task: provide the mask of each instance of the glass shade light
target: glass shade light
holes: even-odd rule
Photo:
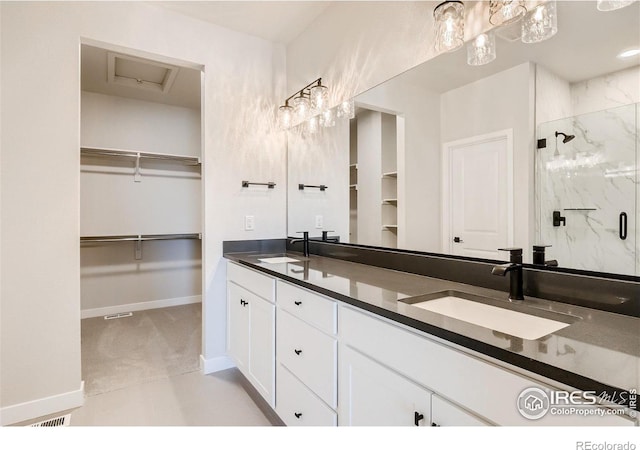
[[[455,50],[463,45],[464,35],[464,6],[462,2],[458,1],[445,1],[437,6],[434,11],[435,25],[435,50],[438,52],[449,52]]]
[[[287,104],[283,105],[285,106],[280,106],[278,112],[278,120],[280,128],[285,129],[285,130],[290,128],[292,123],[293,108]]]
[[[317,116],[313,116],[308,119],[307,124],[308,130],[310,134],[314,134],[318,132],[319,128],[319,117]]]
[[[524,1],[498,0],[491,0],[489,7],[489,22],[493,25],[502,25],[514,22],[524,16],[527,11]]]
[[[597,9],[600,11],[611,11],[619,9],[632,4],[634,0],[597,0]]]
[[[306,119],[310,112],[310,102],[308,98],[302,95],[295,97],[292,102],[295,114],[298,119],[302,120]]]
[[[492,62],[496,57],[496,46],[494,33],[490,32],[481,34],[467,44],[467,62],[469,65],[476,66],[483,65]]]
[[[526,15],[522,23],[522,42],[527,43],[534,43],[543,41],[550,38],[558,32],[557,23],[556,2],[553,0],[539,5]]]
[[[355,105],[353,99],[349,99],[342,102],[339,106],[337,110],[337,116],[340,118],[345,117],[343,118],[353,119],[355,116]]]
[[[336,118],[335,110],[331,109],[327,109],[322,113],[321,118],[321,125],[324,127],[331,127],[335,126],[335,116]]]
[[[310,88],[311,109],[315,111],[322,111],[326,107],[328,100],[328,88],[320,84]]]

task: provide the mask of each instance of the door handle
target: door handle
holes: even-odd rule
[[[414,424],[415,426],[419,426],[419,422],[424,419],[424,415],[416,411],[414,413]]]
[[[295,305],[299,306],[303,303],[300,301],[294,301],[294,303]]]
[[[453,242],[458,243],[462,243],[464,242],[461,238],[456,236],[456,237],[453,238]]]
[[[294,353],[295,351],[296,355],[300,355],[302,352],[301,348],[300,350],[298,349],[294,349]]]
[[[619,236],[621,240],[625,240],[627,237],[627,216],[626,212],[621,212],[619,216]]]

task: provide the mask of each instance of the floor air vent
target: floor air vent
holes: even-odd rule
[[[68,426],[70,422],[70,414],[46,420],[40,422],[29,425],[31,427],[53,427]]]
[[[128,312],[126,313],[119,313],[107,315],[104,316],[105,321],[106,320],[115,319],[127,317],[131,317],[133,314],[132,312]]]

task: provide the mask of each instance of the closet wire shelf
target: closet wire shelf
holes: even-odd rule
[[[80,151],[82,156],[94,156],[139,158],[180,162],[187,165],[201,165],[200,157],[196,157],[148,152],[140,152],[127,150],[91,147],[81,147]]]
[[[187,234],[168,234],[146,235],[126,235],[104,236],[88,236],[80,237],[80,243],[105,242],[141,241],[168,240],[191,239],[201,239],[201,233],[189,233]]]

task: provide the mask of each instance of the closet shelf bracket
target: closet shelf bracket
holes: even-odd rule
[[[137,152],[136,156],[136,160],[134,174],[134,182],[141,182],[140,163],[140,152]],[[135,258],[138,259],[140,258]]]

